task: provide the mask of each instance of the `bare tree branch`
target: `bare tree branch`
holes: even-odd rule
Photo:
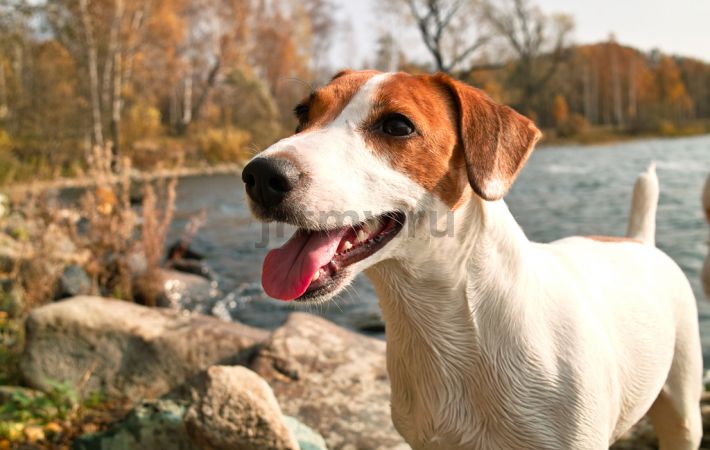
[[[417,0],[406,0],[411,16],[415,21],[425,45],[435,61],[436,69],[442,72],[449,72],[467,59],[477,50],[489,41],[489,35],[478,35],[473,42],[462,50],[451,44],[451,40],[469,40],[461,36],[466,28],[471,29],[470,25],[476,18],[472,10],[464,11],[464,6],[470,0],[457,0],[453,1],[439,0],[426,0],[422,6]],[[454,23],[455,19],[460,19],[458,23]]]

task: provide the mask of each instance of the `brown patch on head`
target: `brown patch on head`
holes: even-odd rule
[[[454,210],[471,195],[468,185],[484,200],[496,200],[503,197],[525,162],[541,134],[532,122],[509,108],[495,103],[482,91],[453,80],[444,74],[415,76],[400,73],[394,75],[384,83],[370,117],[364,126],[366,137],[377,152],[386,156],[395,168],[403,172],[438,197]],[[401,114],[412,122],[416,131],[405,138],[389,136],[378,127],[392,114]]]
[[[324,127],[338,117],[342,111],[357,92],[368,80],[380,73],[375,71],[354,71],[348,69],[338,72],[328,84],[307,96],[294,108],[294,112],[299,120],[298,132],[320,128]]]
[[[642,244],[642,242],[638,240],[629,238],[616,237],[600,236],[581,236],[581,237],[595,241],[600,242],[608,243],[629,242]]]
[[[465,169],[465,163],[462,152],[457,151],[458,146],[456,118],[453,112],[453,103],[449,92],[435,81],[433,77],[426,75],[413,76],[403,73],[393,75],[383,83],[377,95],[373,109],[362,127],[367,144],[377,153],[389,161],[393,168],[405,174],[443,201],[449,207],[454,209],[467,197],[468,185]],[[383,121],[395,115],[402,115],[414,125],[414,133],[405,137],[393,137],[383,132],[381,128]]]

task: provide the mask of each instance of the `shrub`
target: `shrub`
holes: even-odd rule
[[[251,139],[251,135],[247,132],[233,127],[226,127],[217,129],[208,129],[194,136],[194,138],[202,155],[209,163],[214,164],[224,162],[238,162],[248,160],[251,154],[247,148],[247,146]]]
[[[558,124],[557,128],[557,132],[558,136],[563,137],[569,137],[583,135],[588,131],[589,125],[586,119],[582,115],[578,114],[574,114],[563,122]]]
[[[161,114],[159,110],[143,102],[138,102],[131,106],[126,119],[123,124],[122,133],[123,139],[129,144],[140,140],[153,138],[162,133]]]

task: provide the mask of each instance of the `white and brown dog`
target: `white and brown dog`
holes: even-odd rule
[[[362,270],[376,287],[387,328],[387,363],[392,385],[392,417],[396,428],[414,449],[605,449],[648,411],[664,450],[698,449],[702,431],[700,411],[702,364],[695,300],[690,285],[677,265],[653,245],[657,181],[652,170],[641,183],[629,234],[640,240],[574,237],[547,244],[530,243],[502,200],[541,134],[532,122],[506,107],[497,105],[480,91],[440,74],[434,76],[343,71],[295,108],[300,124],[295,135],[280,141],[253,159],[242,172],[252,213],[258,220],[287,222],[300,228],[284,246],[269,253],[263,265],[263,289],[274,298],[307,302],[324,302],[338,293]]]

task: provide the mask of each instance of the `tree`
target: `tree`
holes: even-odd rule
[[[553,109],[552,113],[555,119],[555,123],[558,128],[564,125],[569,119],[569,111],[567,103],[564,96],[558,94],[555,98],[553,104]]]
[[[670,119],[681,120],[687,118],[689,112],[692,111],[692,101],[688,94],[675,61],[670,56],[663,56],[660,61],[656,70],[656,82],[658,87],[659,99],[664,108],[664,116]]]
[[[509,0],[506,6],[496,6],[490,1],[484,5],[484,17],[500,37],[506,42],[516,57],[515,68],[511,76],[511,83],[521,88],[520,97],[516,105],[521,112],[528,114],[533,110],[538,97],[544,90],[556,72],[563,58],[568,39],[574,26],[572,17],[564,14],[546,15],[537,7],[531,4],[529,0]]]
[[[93,126],[94,136],[97,146],[104,147],[99,95],[97,51],[94,40],[93,25],[89,14],[87,0],[79,0],[83,29],[86,41],[86,51],[88,55],[88,63],[90,79],[90,87],[92,108]]]
[[[474,25],[478,20],[478,12],[479,2],[474,0],[400,0],[408,6],[411,17],[415,22],[426,47],[434,59],[436,71],[450,73],[473,56],[475,52],[490,40],[490,35],[485,32],[478,34],[479,28]],[[396,6],[401,2],[392,2]]]

